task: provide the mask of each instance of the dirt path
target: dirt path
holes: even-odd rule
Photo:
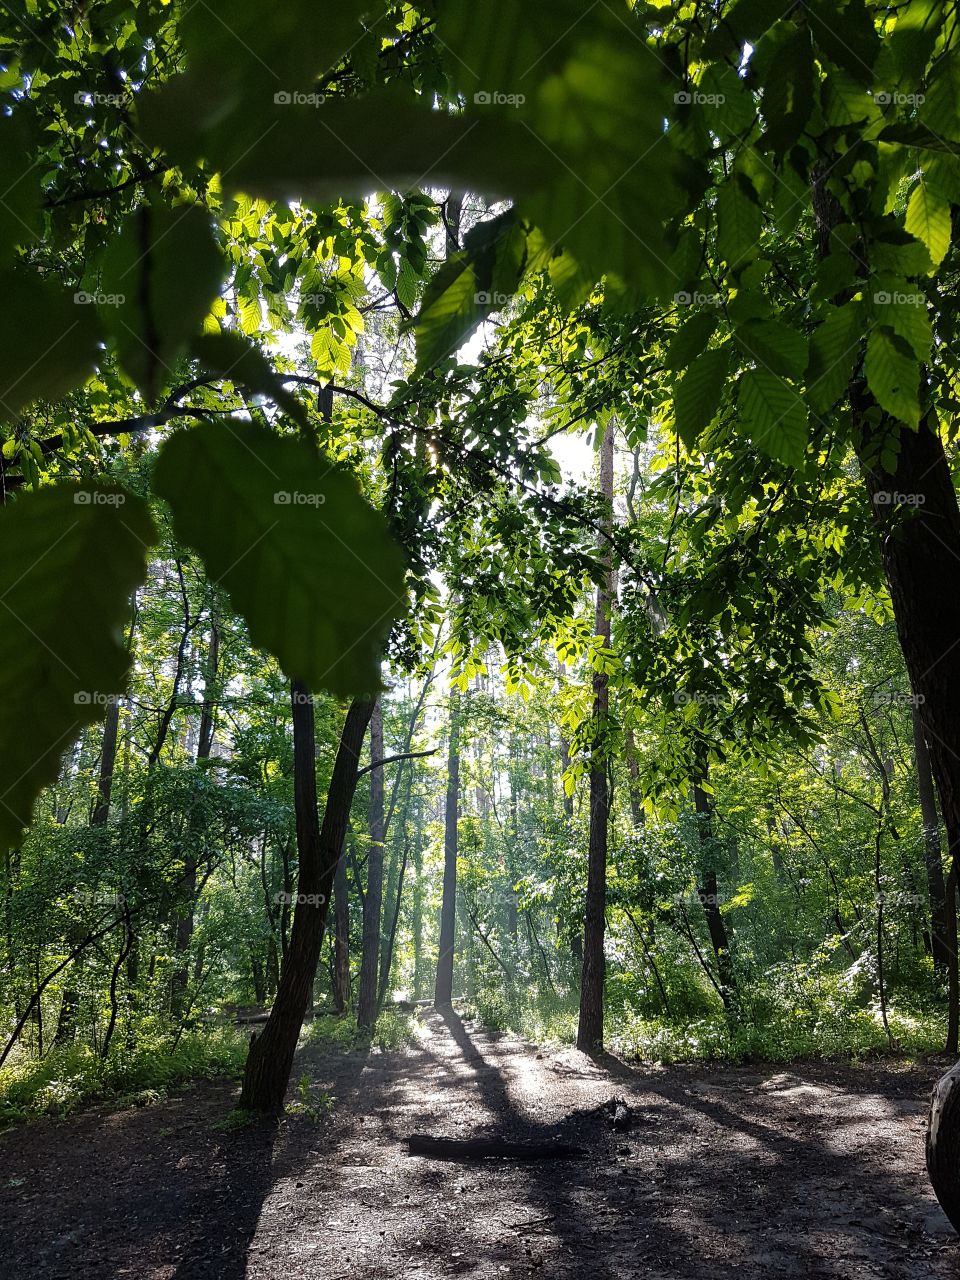
[[[944,1279],[960,1272],[960,1245],[926,1185],[922,1153],[926,1097],[939,1068],[841,1067],[627,1069],[613,1060],[602,1069],[571,1049],[541,1056],[520,1041],[426,1014],[421,1045],[403,1052],[331,1056],[308,1047],[296,1066],[336,1098],[332,1118],[319,1124],[298,1118],[225,1133],[215,1127],[236,1092],[228,1084],[206,1085],[147,1109],[38,1122],[0,1136],[0,1275],[16,1280],[196,1280],[307,1280],[532,1276],[584,1280],[711,1280]],[[441,1135],[561,1136],[589,1147],[590,1159],[572,1162],[458,1164],[407,1156],[401,1138],[415,1129]],[[629,1101],[636,1123],[626,1135],[612,1133],[597,1109],[615,1093]]]

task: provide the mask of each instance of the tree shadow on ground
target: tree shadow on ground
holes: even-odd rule
[[[465,1274],[477,1280],[520,1275],[582,1280],[729,1280],[784,1280],[807,1275],[819,1280],[944,1280],[957,1274],[960,1251],[924,1180],[921,1154],[924,1099],[935,1070],[820,1068],[634,1068],[608,1055],[592,1061],[571,1051],[537,1055],[509,1037],[492,1038],[449,1011],[423,1016],[424,1042],[404,1052],[335,1054],[309,1043],[298,1056],[293,1081],[304,1071],[336,1100],[330,1121],[287,1120],[234,1130],[217,1129],[237,1091],[228,1084],[206,1084],[154,1107],[31,1125],[0,1138],[0,1254],[4,1274],[40,1280],[104,1280],[135,1275],[138,1280],[299,1280],[313,1277],[424,1280]],[[450,1163],[407,1155],[404,1139],[415,1130],[453,1138],[497,1134],[515,1140],[558,1139],[587,1147],[587,1159]],[[628,1134],[612,1133],[602,1108],[616,1092],[629,1104],[635,1124]]]

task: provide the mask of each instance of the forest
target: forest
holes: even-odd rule
[[[955,1275],[960,1253],[960,448],[960,7],[937,0],[283,0],[11,0],[0,5],[0,1251],[4,1277],[165,1280],[412,1276],[705,1277],[932,1280]]]

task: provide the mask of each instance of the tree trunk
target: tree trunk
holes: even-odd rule
[[[303,1019],[310,1003],[331,890],[344,844],[355,789],[361,748],[373,708],[372,699],[354,698],[347,712],[329,786],[322,825],[318,825],[313,704],[304,686],[295,680],[292,687],[294,738],[294,769],[297,840],[299,858],[296,907],[290,941],[276,998],[269,1018],[259,1036],[250,1044],[239,1105],[239,1109],[273,1113],[281,1111]]]
[[[893,605],[899,639],[915,698],[947,834],[948,861],[955,869],[960,853],[960,671],[955,650],[960,642],[960,583],[956,569],[960,561],[960,509],[940,437],[924,422],[917,431],[902,429],[894,473],[884,473],[876,459],[875,439],[865,424],[863,397],[854,403],[859,429],[858,453],[880,536],[881,557]],[[948,1051],[957,1052],[955,1035]]]
[[[459,802],[459,752],[460,718],[459,695],[454,691],[450,696],[450,712],[447,781],[445,809],[444,866],[438,957],[435,990],[435,1005],[439,1008],[449,1007],[452,1002],[456,923],[456,902]]]
[[[91,826],[103,826],[108,822],[118,740],[120,703],[119,697],[111,696],[107,701],[99,772],[97,800],[91,818]]]
[[[195,928],[195,913],[197,893],[198,849],[202,845],[205,816],[195,808],[190,816],[189,833],[180,888],[185,907],[177,917],[175,939],[175,961],[171,981],[171,1015],[177,1021],[185,1009],[189,974],[189,955]],[[219,673],[219,629],[214,615],[211,625],[204,683],[204,699],[197,741],[196,760],[198,764],[209,759],[213,744],[216,689]]]
[[[948,929],[946,917],[948,906],[943,868],[939,822],[932,771],[921,718],[918,708],[915,704],[912,713],[914,745],[920,807],[923,825],[925,861],[931,921],[931,950],[935,972],[942,977],[946,976],[951,960],[956,965],[956,957],[952,955],[947,941]]]
[[[342,854],[337,864],[334,882],[334,936],[333,997],[335,1012],[344,1013],[349,1007],[351,990],[349,948],[349,883],[347,873],[346,859]]]
[[[714,828],[713,803],[701,785],[695,784],[693,789],[701,852],[701,883],[697,893],[703,909],[716,962],[718,975],[718,987],[724,1006],[728,1013],[733,1010],[736,993],[736,987],[731,957],[729,940],[723,915],[720,908],[717,873],[718,843]],[[701,776],[706,781],[706,769],[704,765]]]
[[[603,1047],[603,1008],[605,969],[604,946],[609,803],[606,732],[609,710],[608,675],[598,670],[593,677],[593,742],[590,776],[590,823],[586,899],[577,1047],[587,1053]],[[611,640],[610,612],[613,598],[613,561],[609,543],[604,543],[602,552],[605,568],[605,581],[596,592],[596,633],[608,648]],[[608,506],[607,525],[612,530],[614,431],[612,423],[606,429],[600,450],[600,493]]]
[[[382,767],[373,768],[370,775],[369,828],[369,849],[367,859],[367,884],[363,904],[362,946],[358,998],[358,1027],[371,1028],[377,1019],[377,1006],[383,888],[384,850],[384,779]],[[382,699],[377,697],[370,723],[371,764],[376,764],[384,759],[384,746]]]

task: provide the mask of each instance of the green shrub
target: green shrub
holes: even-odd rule
[[[23,1059],[0,1072],[0,1123],[36,1115],[49,1114],[64,1115],[86,1103],[108,1098],[143,1106],[159,1100],[171,1088],[195,1079],[237,1074],[242,1067],[247,1049],[246,1039],[232,1028],[186,1034],[174,1050],[164,1040],[139,1044],[134,1051],[117,1042],[104,1061],[90,1047],[70,1046],[54,1050],[41,1061]]]

